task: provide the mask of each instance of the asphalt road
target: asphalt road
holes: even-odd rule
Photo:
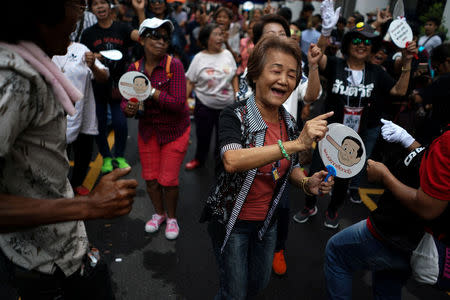
[[[137,150],[137,120],[129,120],[129,136],[126,155],[132,167],[132,173],[127,177],[136,178],[139,182],[138,193],[131,213],[127,216],[111,220],[87,221],[88,233],[92,244],[98,248],[110,265],[114,289],[118,300],[162,299],[213,299],[218,287],[218,278],[216,265],[210,241],[206,231],[206,225],[198,222],[203,204],[213,180],[214,163],[211,156],[204,168],[193,171],[182,170],[180,176],[180,196],[178,208],[178,219],[180,226],[180,237],[174,241],[168,241],[164,235],[164,226],[156,234],[149,234],[144,231],[144,225],[154,212],[153,208],[145,190],[145,184],[140,175],[141,170]],[[290,223],[286,254],[288,270],[284,277],[273,275],[268,286],[258,299],[325,299],[325,282],[322,270],[324,249],[327,241],[338,230],[329,230],[323,226],[324,212],[330,198],[326,196],[319,201],[319,213],[305,224]],[[429,287],[420,287],[410,281],[403,293],[403,299],[410,300],[450,299],[450,297]],[[341,229],[367,217],[369,211],[364,204],[355,204],[347,201],[341,211]],[[372,299],[370,273],[362,272],[355,275],[353,287],[353,299]],[[303,196],[298,190],[290,188],[291,218],[303,205]],[[195,135],[192,129],[191,134],[193,142],[190,146],[184,162],[191,160],[195,150]]]

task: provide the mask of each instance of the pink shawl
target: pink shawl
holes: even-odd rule
[[[20,55],[25,60],[38,72],[45,78],[46,82],[52,86],[55,97],[60,102],[67,113],[72,116],[76,113],[76,110],[73,103],[83,98],[82,93],[77,90],[61,71],[45,53],[38,46],[31,42],[25,41],[20,41],[17,45],[0,42],[0,45],[13,51]]]

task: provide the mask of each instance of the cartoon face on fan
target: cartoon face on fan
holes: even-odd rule
[[[145,93],[148,87],[148,85],[149,83],[147,78],[143,76],[135,76],[133,80],[133,88],[136,93],[141,94]]]
[[[340,163],[346,166],[350,167],[358,163],[361,159],[363,151],[361,144],[359,140],[351,136],[346,136],[343,140],[341,145],[338,145],[329,134],[326,138],[338,151],[338,159]]]

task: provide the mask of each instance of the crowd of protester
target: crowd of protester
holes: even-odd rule
[[[181,188],[178,178],[181,168],[194,172],[212,156],[216,163],[216,179],[203,209],[201,222],[206,222],[217,262],[220,286],[216,299],[244,299],[257,295],[269,282],[271,270],[280,275],[286,274],[287,264],[284,254],[290,221],[289,188],[299,188],[305,195],[304,208],[292,216],[295,222],[303,224],[318,213],[316,196],[332,192],[323,225],[333,230],[339,227],[339,213],[347,198],[354,203],[362,203],[359,190],[362,177],[382,184],[386,190],[377,207],[368,218],[334,235],[326,246],[324,268],[329,299],[350,299],[352,274],[357,269],[373,270],[375,299],[400,299],[402,286],[410,275],[409,258],[427,229],[445,247],[449,248],[450,192],[450,46],[438,32],[441,20],[431,17],[423,24],[411,24],[414,38],[404,49],[398,48],[390,39],[387,29],[393,17],[388,7],[365,15],[355,12],[344,18],[332,0],[323,0],[319,13],[306,1],[298,17],[287,7],[266,6],[242,11],[238,1],[206,3],[197,1],[186,4],[161,0],[52,0],[45,4],[35,2],[23,8],[23,20],[30,29],[22,32],[23,24],[2,12],[1,24],[17,24],[0,36],[0,136],[4,142],[0,147],[0,294],[2,299],[53,299],[65,294],[64,299],[79,299],[94,295],[96,299],[113,299],[107,265],[92,262],[96,250],[90,250],[83,220],[120,216],[130,212],[138,181],[121,178],[130,172],[125,150],[128,136],[127,118],[138,118],[138,146],[142,175],[154,211],[145,226],[145,232],[154,233],[165,223],[165,237],[171,240],[181,235],[176,210]],[[358,132],[364,143],[368,160],[365,170],[350,180],[330,177],[325,183],[326,172],[315,143],[324,137],[329,123],[342,123]],[[146,74],[152,87],[141,112],[140,104],[123,98],[118,87],[119,78],[128,70]],[[83,185],[94,148],[94,140],[103,159],[101,180],[91,192]],[[191,135],[191,122],[195,124],[195,155],[183,166]],[[119,50],[123,57],[117,61],[100,53],[106,50]],[[114,151],[108,145],[108,134],[112,128],[115,136]],[[69,179],[68,154],[74,158],[74,165]],[[9,2],[3,11],[18,9],[18,4]],[[419,36],[419,25],[424,25],[424,35]],[[448,280],[439,286],[448,289]]]

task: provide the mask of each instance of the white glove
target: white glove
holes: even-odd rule
[[[334,1],[332,0],[324,0],[322,3],[320,8],[322,20],[322,29],[321,34],[326,37],[329,37],[331,34],[331,32],[336,25],[338,21],[340,15],[341,7],[337,8],[335,12],[334,9]]]
[[[381,119],[381,122],[384,124],[381,129],[382,138],[389,142],[393,143],[394,142],[399,143],[405,148],[409,147],[415,140],[406,130],[392,122],[387,120]]]

